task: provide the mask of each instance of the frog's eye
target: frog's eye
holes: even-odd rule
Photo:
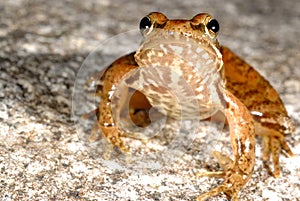
[[[147,29],[151,28],[152,24],[151,20],[150,18],[146,16],[147,17],[145,17],[141,19],[139,27],[140,27],[140,31],[143,32]]]
[[[207,24],[207,29],[215,33],[217,33],[218,32],[220,27],[219,28],[219,24],[217,20],[215,19],[210,20]]]

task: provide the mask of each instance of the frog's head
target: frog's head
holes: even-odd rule
[[[219,31],[219,26],[218,21],[208,14],[204,13],[198,14],[189,20],[169,20],[164,14],[157,12],[152,12],[140,20],[140,30],[144,38],[139,49],[136,54],[135,58],[139,66],[152,65],[157,65],[162,66],[166,63],[169,66],[171,61],[175,56],[179,57],[191,66],[195,68],[203,75],[204,72],[209,71],[210,73],[219,71],[222,66],[222,56],[219,50],[219,45],[217,40],[217,36]],[[171,66],[175,68],[179,66],[173,65]]]
[[[170,36],[173,33],[177,33],[185,36],[191,38],[197,39],[202,41],[204,36],[206,41],[217,45],[217,41],[216,38],[218,34],[219,30],[219,22],[210,15],[206,13],[202,13],[198,14],[189,20],[180,19],[175,20],[171,20],[167,18],[164,14],[157,12],[153,12],[141,19],[140,24],[140,30],[143,36],[147,37],[151,35],[158,34],[154,31],[160,30],[164,30],[168,32]]]
[[[211,111],[219,104],[216,87],[222,86],[221,71],[223,62],[218,43],[216,38],[219,30],[219,24],[213,17],[207,14],[199,14],[195,16],[190,20],[170,20],[164,15],[157,12],[153,12],[143,18],[140,23],[140,29],[144,39],[141,44],[135,55],[135,59],[140,68],[136,72],[127,82],[131,87],[142,92],[146,96],[150,103],[166,113],[172,113],[172,115],[177,117],[182,116],[182,110],[188,116],[194,115],[196,111],[200,109],[203,117],[207,115],[211,115]],[[177,103],[174,102],[174,96],[178,99]]]

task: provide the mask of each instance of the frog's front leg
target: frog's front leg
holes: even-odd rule
[[[128,154],[129,150],[124,143],[122,139],[125,135],[124,134],[118,127],[113,117],[113,112],[111,106],[111,101],[106,98],[106,99],[101,100],[101,102],[99,108],[99,116],[97,122],[103,135],[106,139],[108,141],[107,146],[105,152],[103,156],[106,160],[110,158],[110,153],[112,149],[114,146],[119,148],[123,153]]]
[[[143,144],[147,142],[147,138],[141,133],[127,133],[117,125],[124,119],[132,121],[130,123],[134,126],[144,127],[150,124],[149,113],[151,106],[146,97],[141,93],[137,91],[132,92],[122,81],[127,75],[131,75],[138,67],[138,66],[133,57],[134,53],[131,53],[120,58],[111,64],[103,73],[100,80],[96,80],[102,85],[97,87],[95,95],[102,97],[98,108],[91,112],[91,113],[84,116],[86,118],[96,113],[97,119],[91,132],[89,139],[92,141],[98,140],[98,132],[99,128],[108,143],[104,155],[104,157],[108,159],[113,147],[117,147],[127,156],[126,160],[130,160],[130,152],[128,148],[125,144],[122,138],[126,137],[136,139],[142,140]],[[119,97],[117,94],[121,95],[119,93],[123,94]]]
[[[117,60],[106,70],[101,78],[101,82],[102,84],[100,92],[96,92],[101,95],[101,101],[99,107],[95,110],[97,118],[97,120],[91,134],[91,138],[95,138],[96,133],[98,129],[96,128],[100,128],[102,134],[108,142],[104,155],[105,159],[110,157],[110,153],[113,147],[117,147],[125,154],[130,155],[129,150],[124,143],[122,138],[129,136],[118,127],[118,123],[116,117],[120,115],[120,110],[127,106],[121,105],[126,102],[127,94],[125,90],[123,92],[125,99],[118,102],[119,106],[117,108],[113,108],[112,99],[115,93],[119,86],[119,84],[124,76],[132,70],[136,69],[138,67],[133,58],[134,52]]]
[[[214,154],[217,158],[221,166],[224,170],[221,172],[216,172],[214,173],[210,172],[202,174],[202,176],[209,176],[224,177],[224,181],[221,185],[210,191],[201,195],[196,200],[201,201],[218,194],[223,192],[224,193],[233,200],[238,201],[238,193],[243,186],[244,186],[251,176],[253,170],[255,158],[255,137],[254,122],[252,117],[247,108],[234,96],[230,92],[226,91],[224,97],[226,104],[224,112],[229,122],[231,143],[234,157],[234,160],[232,160],[228,157],[216,152]]]

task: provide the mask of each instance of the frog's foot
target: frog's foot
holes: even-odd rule
[[[286,135],[294,133],[296,127],[292,119],[285,115],[284,116],[285,109],[284,109],[283,113],[274,112],[270,112],[266,114],[265,113],[266,117],[263,116],[261,119],[257,118],[258,120],[255,124],[255,131],[257,135],[261,137],[262,141],[262,147],[263,159],[264,165],[270,175],[272,175],[275,177],[280,177],[280,170],[279,157],[282,151],[287,157],[293,157],[294,155],[286,141]],[[273,172],[271,171],[270,164],[273,160]],[[270,155],[272,157],[270,160]]]
[[[132,155],[129,149],[126,145],[123,140],[123,138],[129,138],[140,141],[146,146],[149,141],[149,138],[142,133],[134,132],[130,133],[122,132],[117,128],[119,127],[112,127],[114,126],[106,127],[102,126],[101,129],[103,134],[108,142],[106,148],[104,155],[103,155],[105,159],[109,159],[111,155],[111,153],[114,147],[116,147],[124,154],[126,158],[126,162],[131,162],[132,156]]]
[[[88,138],[89,142],[92,143],[101,139],[102,136],[99,132],[99,126],[97,121],[95,121],[95,122]]]
[[[249,178],[249,174],[244,173],[239,169],[238,165],[235,165],[233,161],[228,157],[224,155],[219,152],[215,151],[216,152],[213,152],[214,157],[216,157],[220,165],[224,170],[225,171],[209,172],[202,172],[198,173],[198,176],[220,177],[224,178],[224,182],[219,186],[201,195],[197,198],[197,201],[203,201],[209,198],[217,195],[221,193],[224,193],[230,199],[234,201],[238,201],[238,194],[240,190],[248,180]]]
[[[102,132],[108,142],[106,147],[105,152],[103,155],[104,159],[110,159],[111,153],[113,149],[113,147],[116,147],[120,149],[120,151],[126,155],[126,162],[130,162],[131,160],[131,154],[129,148],[127,147],[122,139],[122,134],[118,128],[113,126],[100,126]]]
[[[115,147],[116,147],[124,154],[126,158],[126,162],[130,162],[132,157],[129,149],[125,144],[122,138],[129,138],[139,140],[145,145],[148,143],[149,139],[148,137],[141,133],[133,132],[135,133],[126,133],[122,132],[115,126],[99,126],[99,122],[95,120],[95,122],[88,138],[89,142],[94,142],[99,140],[104,136],[107,141],[104,154],[103,153],[103,158],[107,160],[111,158],[111,154],[114,148]],[[98,107],[97,109],[88,113],[89,114],[82,115],[82,118],[87,119],[92,116],[96,114],[98,111]]]
[[[238,194],[239,190],[236,190],[232,188],[229,184],[221,184],[221,185],[212,190],[197,197],[197,201],[202,201],[206,200],[211,197],[215,196],[221,193],[225,193],[230,200],[234,201],[238,201]]]
[[[287,143],[285,139],[285,136],[279,133],[279,135],[270,135],[272,136],[266,135],[260,137],[262,137],[263,147],[263,157],[264,165],[267,170],[269,174],[273,175],[275,177],[280,177],[280,170],[279,157],[282,150],[290,157],[294,156],[294,155]],[[272,153],[272,158],[274,169],[272,174],[272,172],[269,165],[270,161],[270,156]]]
[[[112,153],[114,149],[114,146],[112,144],[108,143],[107,143],[105,147],[105,150],[102,156],[104,160],[110,160],[111,158]],[[124,152],[123,151],[121,152],[125,155],[125,159],[126,163],[131,163],[132,161],[132,155],[130,151]]]
[[[230,169],[223,172],[222,171],[218,172],[207,172],[206,174],[202,173],[201,172],[201,176],[205,176],[224,177],[224,182],[219,186],[205,193],[198,196],[197,201],[203,201],[209,198],[217,195],[223,193],[231,200],[234,201],[238,201],[238,194],[241,189],[248,180],[249,176],[248,175],[244,175],[242,172],[234,170],[235,169]]]
[[[217,159],[219,164],[223,170],[226,170],[230,168],[230,165],[231,167],[233,163],[232,159],[218,151],[214,151],[213,153],[212,151],[212,155]],[[206,172],[200,172],[196,175],[199,177],[209,176],[210,177],[223,177],[225,176],[225,172],[224,171],[214,172],[204,171]]]
[[[149,111],[147,110],[135,110],[132,112],[130,112],[130,117],[133,122],[135,126],[142,127],[146,127],[151,124],[151,121],[149,115]]]

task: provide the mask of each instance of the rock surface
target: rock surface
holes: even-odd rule
[[[201,157],[197,158],[186,155],[181,163],[176,163],[162,171],[149,174],[127,174],[119,170],[112,170],[106,166],[101,158],[80,136],[71,116],[72,94],[77,73],[88,54],[106,40],[118,34],[137,29],[140,18],[152,11],[161,11],[171,18],[190,18],[200,12],[212,13],[219,21],[221,25],[220,42],[231,48],[251,64],[268,79],[281,95],[290,115],[296,123],[297,127],[295,134],[286,138],[296,156],[292,158],[281,157],[282,177],[277,179],[268,175],[261,162],[260,146],[258,142],[257,162],[252,178],[240,194],[241,200],[300,200],[300,146],[299,142],[300,104],[300,70],[299,66],[300,56],[300,2],[296,0],[285,1],[275,0],[262,1],[258,0],[246,1],[233,0],[220,3],[218,0],[206,1],[185,1],[175,0],[171,3],[166,1],[135,0],[128,2],[118,0],[52,1],[38,0],[34,1],[18,0],[17,1],[0,1],[0,199],[5,201],[12,200],[194,200],[199,193],[206,191],[222,181],[208,178],[196,178],[196,172],[199,171]],[[130,38],[124,44],[136,46]]]

